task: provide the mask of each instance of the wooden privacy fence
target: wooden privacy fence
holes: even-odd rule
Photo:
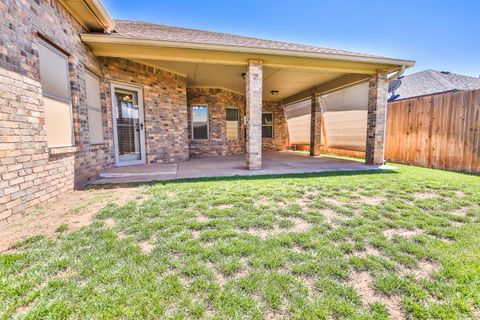
[[[453,92],[409,99],[388,103],[386,135],[385,158],[389,161],[445,169],[480,173],[480,90]]]

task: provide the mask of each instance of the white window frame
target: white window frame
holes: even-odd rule
[[[239,140],[240,138],[240,131],[241,127],[240,122],[241,115],[240,114],[240,109],[235,107],[227,107],[226,109],[225,107],[225,112],[227,115],[227,110],[237,110],[237,117],[238,115],[237,122],[237,137],[234,139],[229,139],[226,135],[226,140],[232,141]],[[226,123],[228,123],[228,120],[225,118]]]
[[[209,140],[210,135],[209,128],[210,112],[208,104],[192,104],[191,107],[191,134],[192,140],[201,141],[205,141]],[[193,115],[193,108],[196,107],[203,107],[207,108],[207,122],[206,120],[207,128],[207,138],[195,138],[194,135],[194,123],[195,123]]]
[[[270,137],[263,137],[263,132],[262,135],[262,139],[273,139],[274,137],[274,113],[272,112],[262,112],[262,123],[263,121],[263,114],[271,114],[272,116],[272,124],[270,125],[263,125],[263,122],[262,125],[262,133],[263,131],[263,127],[272,127],[272,136]]]
[[[75,146],[75,141],[73,119],[73,113],[71,93],[71,83],[69,75],[70,73],[69,63],[68,59],[68,55],[58,49],[46,41],[38,37],[39,44],[45,46],[45,47],[61,57],[64,58],[67,72],[67,77],[66,77],[68,93],[69,100],[65,99],[46,93],[42,89],[42,96],[46,96],[48,98],[66,103],[68,103],[69,106],[71,134],[71,144],[48,145],[48,148],[56,148],[71,147]],[[47,134],[47,145],[48,143],[48,132]]]
[[[102,131],[102,140],[100,141],[94,141],[93,143],[89,132],[89,139],[90,145],[101,145],[105,143],[104,131],[103,114],[101,102],[101,96],[100,96],[99,95],[100,106],[99,104],[98,109],[94,106],[89,106],[88,103],[88,99],[85,99],[86,103],[87,111],[87,115],[89,110],[100,111],[100,113],[102,128],[101,133]],[[99,84],[100,85],[101,85],[99,76],[98,76],[92,72],[87,69],[85,69],[85,73],[98,80]],[[87,95],[86,85],[85,87],[85,92]],[[100,89],[99,87],[100,95],[101,95],[101,87]],[[89,129],[90,131],[90,122],[89,123]],[[89,117],[88,121],[91,121]],[[85,83],[86,81],[86,76],[85,78]]]

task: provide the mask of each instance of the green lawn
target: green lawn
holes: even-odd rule
[[[169,318],[264,319],[380,319],[395,318],[442,319],[475,318],[480,316],[480,177],[456,173],[398,165],[396,170],[386,172],[342,173],[178,181],[138,187],[147,197],[146,201],[134,200],[123,206],[112,203],[99,212],[91,225],[70,233],[66,224],[59,227],[55,238],[36,236],[16,244],[13,249],[0,254],[0,318],[149,319]]]

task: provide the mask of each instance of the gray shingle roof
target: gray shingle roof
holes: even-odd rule
[[[169,26],[137,21],[123,20],[115,20],[116,25],[114,32],[110,35],[115,36],[142,39],[181,42],[189,42],[194,43],[257,48],[266,49],[275,49],[330,54],[374,58],[385,58],[385,57],[342,50],[290,43],[256,38],[217,32],[206,31]]]
[[[404,77],[400,79],[402,83],[400,87],[395,91],[395,95],[400,95],[395,100],[410,98],[444,92],[459,90],[469,90],[480,89],[480,78],[433,70],[427,70],[419,72]]]

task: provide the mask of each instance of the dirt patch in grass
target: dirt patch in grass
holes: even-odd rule
[[[193,229],[192,234],[193,239],[198,240],[201,238],[201,232],[198,230],[194,230]]]
[[[210,221],[210,218],[206,216],[200,215],[201,216],[197,216],[196,221],[200,223],[205,223]]]
[[[151,252],[155,247],[155,245],[151,243],[150,239],[149,241],[145,241],[140,243],[140,248],[142,252],[142,253],[147,255],[151,253]]]
[[[293,227],[289,229],[290,232],[299,233],[307,231],[311,226],[311,224],[304,220],[300,218],[288,218],[288,220],[292,221],[293,225],[294,223]]]
[[[116,221],[112,218],[108,218],[104,220],[104,222],[106,225],[106,226],[110,228],[115,226],[116,225]]]
[[[342,206],[346,204],[342,202],[341,202],[334,197],[330,197],[328,198],[323,198],[323,202],[324,201],[329,204],[335,206]]]
[[[399,228],[401,229],[396,229],[390,228],[392,229],[387,229],[383,231],[383,235],[389,239],[393,238],[395,236],[399,236],[403,237],[408,238],[418,235],[422,233],[422,230],[420,229],[411,230],[405,229]]]
[[[355,201],[358,204],[377,205],[383,202],[386,199],[382,196],[360,196],[360,198]]]
[[[364,250],[359,250],[354,252],[354,256],[362,258],[364,258],[368,256],[382,256],[382,253],[377,249],[369,245],[367,245]]]
[[[326,222],[335,226],[339,224],[339,222],[344,221],[345,219],[345,217],[341,215],[330,209],[322,209],[320,212],[324,218]]]
[[[231,205],[223,204],[224,205],[215,206],[214,208],[221,210],[228,209],[230,209],[234,207],[235,206]]]
[[[353,287],[360,296],[364,305],[367,305],[371,303],[380,303],[384,305],[387,309],[392,319],[406,319],[406,318],[401,306],[401,302],[399,298],[394,296],[387,296],[376,293],[374,289],[373,283],[373,279],[369,272],[363,271],[362,272],[354,271],[351,276],[351,280],[349,281],[349,285]]]
[[[11,245],[24,239],[36,235],[45,235],[48,237],[54,237],[58,235],[55,230],[62,225],[68,224],[68,233],[92,223],[93,218],[97,212],[110,203],[115,203],[121,205],[126,204],[128,201],[138,199],[139,201],[144,197],[138,193],[139,188],[129,187],[120,187],[112,189],[99,189],[77,190],[72,191],[62,194],[54,201],[52,201],[40,207],[32,213],[27,215],[19,220],[0,228],[0,251],[7,250]]]
[[[462,208],[463,209],[459,209],[452,212],[452,214],[458,216],[462,217],[466,217],[467,215],[467,210],[466,210]]]
[[[456,192],[455,190],[455,195],[459,198],[463,198],[465,195],[466,194],[462,191],[457,190]]]
[[[301,208],[303,211],[308,210],[308,205],[312,200],[308,198],[304,198],[302,199],[298,199],[296,200],[296,204],[298,204]]]
[[[426,200],[438,198],[438,195],[434,193],[428,192],[418,192],[414,193],[415,200]]]
[[[271,203],[266,199],[259,199],[254,201],[254,204],[256,207],[267,206]]]

